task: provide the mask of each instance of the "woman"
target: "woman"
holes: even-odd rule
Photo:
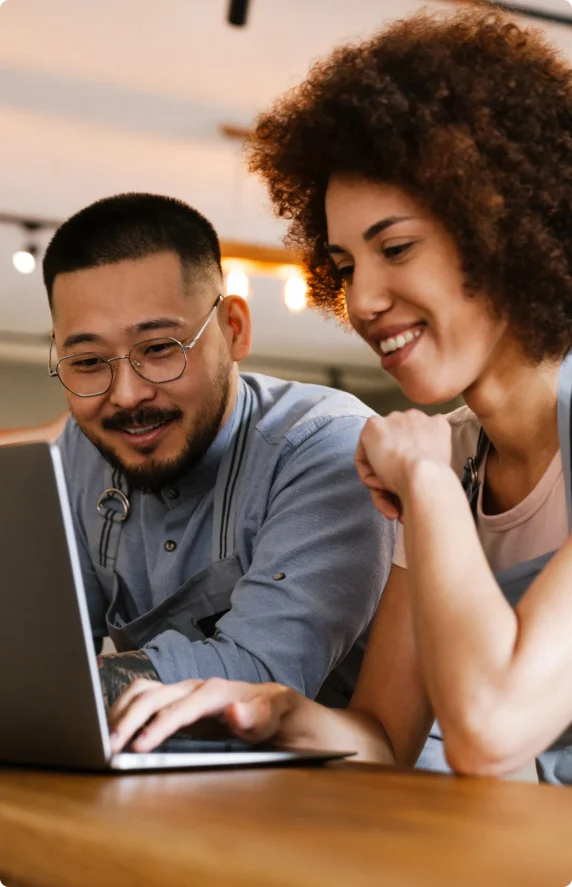
[[[115,749],[149,721],[134,743],[135,751],[149,750],[174,730],[205,717],[218,717],[240,737],[292,745],[353,748],[366,760],[414,764],[435,714],[441,726],[448,761],[458,773],[499,774],[515,769],[539,754],[541,779],[572,784],[572,482],[570,471],[572,360],[572,73],[537,32],[523,30],[499,13],[477,9],[446,18],[420,15],[398,22],[368,42],[337,50],[259,121],[250,167],[264,176],[278,214],[290,220],[289,244],[303,252],[313,304],[350,322],[411,400],[421,404],[441,403],[462,393],[467,405],[447,419],[413,412],[372,419],[364,429],[357,456],[358,471],[381,512],[401,521],[394,566],[376,618],[358,686],[348,711],[330,711],[281,686],[192,681],[166,687],[136,681],[112,711]]]

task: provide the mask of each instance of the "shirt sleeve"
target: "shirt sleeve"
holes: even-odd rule
[[[162,680],[169,682],[188,678],[217,676],[254,682],[278,681],[314,698],[328,674],[345,656],[373,618],[390,568],[395,527],[374,508],[368,490],[360,483],[354,463],[355,449],[364,420],[358,417],[336,417],[317,430],[292,451],[274,483],[265,520],[255,539],[252,563],[231,594],[231,609],[219,620],[214,638],[192,642],[174,630],[163,632],[144,648]]]
[[[56,443],[61,453],[71,509],[77,547],[95,648],[97,653],[101,651],[103,639],[108,634],[105,615],[109,604],[95,572],[88,548],[85,531],[78,517],[78,510],[73,500],[73,483],[74,465],[77,453],[77,442],[80,432],[74,420],[70,418]]]

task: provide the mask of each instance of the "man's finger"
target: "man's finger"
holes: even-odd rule
[[[157,687],[157,682],[149,679],[141,678],[133,681],[129,686],[110,708],[108,712],[108,723],[115,723],[119,718],[122,712],[131,704],[132,700],[141,694],[146,692],[151,689]]]
[[[133,748],[139,752],[148,751],[158,745],[167,737],[182,727],[192,724],[206,717],[215,717],[221,715],[230,703],[238,701],[248,701],[257,692],[260,685],[254,685],[238,682],[232,682],[221,679],[209,679],[197,690],[169,704],[160,710],[133,743]]]
[[[137,731],[145,725],[154,714],[175,701],[192,693],[193,689],[189,682],[182,682],[177,684],[159,685],[155,683],[155,687],[143,691],[133,697],[118,719],[112,725],[112,749],[115,753],[125,746]]]

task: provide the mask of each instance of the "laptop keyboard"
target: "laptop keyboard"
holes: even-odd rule
[[[249,751],[254,749],[254,745],[236,738],[228,738],[217,740],[207,740],[194,738],[184,734],[174,734],[153,750],[153,752],[164,753],[192,754],[203,753],[216,753]],[[125,751],[133,751],[129,747]]]

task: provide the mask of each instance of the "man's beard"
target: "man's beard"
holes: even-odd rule
[[[168,461],[153,460],[151,447],[149,451],[150,458],[144,466],[133,468],[123,463],[113,448],[107,446],[96,436],[89,432],[78,421],[78,425],[112,467],[120,472],[131,490],[138,490],[145,493],[156,493],[169,486],[173,485],[198,464],[212,444],[220,430],[229,399],[230,379],[229,366],[221,364],[209,397],[206,401],[201,412],[197,417],[193,432],[187,435],[186,442],[179,455]],[[179,420],[184,414],[178,407],[169,410],[164,410],[153,407],[143,407],[134,412],[122,410],[102,421],[102,427],[109,429],[152,426],[165,421]]]

